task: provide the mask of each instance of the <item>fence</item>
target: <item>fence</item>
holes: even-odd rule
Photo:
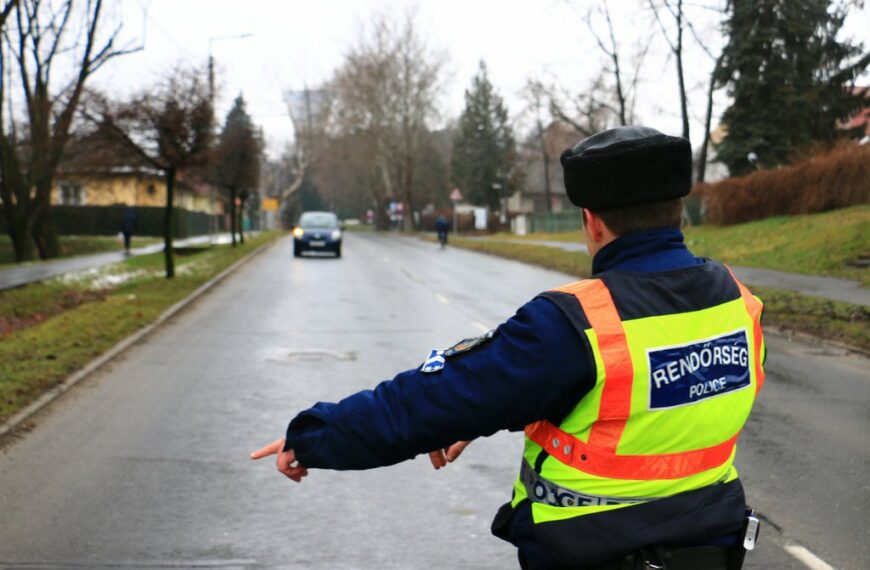
[[[530,232],[558,232],[575,231],[581,229],[581,214],[579,210],[548,214],[532,214],[530,218],[531,223]]]
[[[52,217],[55,227],[59,235],[116,235],[120,230],[122,217],[127,206],[52,206]],[[212,226],[223,232],[223,217],[176,208],[174,219],[174,236],[180,238],[208,234]],[[164,207],[136,207],[136,228],[135,235],[144,236],[162,236],[164,227]],[[4,233],[8,232],[5,214],[0,206],[0,232]]]

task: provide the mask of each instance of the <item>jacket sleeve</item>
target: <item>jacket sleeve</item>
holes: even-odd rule
[[[547,299],[538,297],[525,305],[510,319],[501,325],[493,338],[468,351],[446,358],[445,368],[433,373],[424,373],[419,368],[406,371],[370,390],[364,390],[335,403],[319,403],[297,415],[287,429],[285,449],[292,448],[301,464],[310,468],[347,469],[365,469],[394,464],[459,441],[490,435],[502,429],[518,428],[540,419],[557,417],[566,414],[594,385],[593,365],[580,336],[561,311]]]

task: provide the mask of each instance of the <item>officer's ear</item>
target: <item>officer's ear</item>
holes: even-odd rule
[[[603,237],[603,222],[600,217],[590,210],[584,207],[582,210],[583,228],[587,235],[593,242],[597,243],[601,241]]]

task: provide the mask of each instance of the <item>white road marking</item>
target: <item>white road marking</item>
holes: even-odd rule
[[[471,324],[480,330],[480,331],[485,333],[490,331],[491,329],[492,328],[486,326],[479,322],[475,321],[471,321]]]
[[[403,267],[402,266],[401,270],[408,278],[417,283],[423,283],[423,280],[422,280],[413,273],[407,269]]]
[[[783,547],[788,553],[803,563],[812,570],[835,570],[834,567],[825,562],[803,546],[797,545],[787,545]]]
[[[449,300],[443,295],[440,293],[435,293],[436,298],[437,298],[442,304],[447,305],[449,304]]]

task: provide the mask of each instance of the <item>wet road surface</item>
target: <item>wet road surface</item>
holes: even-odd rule
[[[536,293],[571,280],[569,276],[471,252],[449,249],[440,252],[434,244],[379,235],[349,234],[342,259],[292,258],[292,241],[285,238],[157,332],[36,417],[33,429],[6,443],[0,456],[0,568],[315,568],[319,569],[442,568],[496,569],[517,567],[513,548],[488,534],[492,514],[508,499],[520,457],[521,435],[505,433],[473,443],[458,462],[436,473],[425,457],[381,470],[342,473],[315,471],[299,486],[280,476],[270,464],[249,461],[248,452],[280,436],[294,412],[320,400],[334,400],[419,364],[433,347],[442,348],[499,324]],[[782,530],[768,524],[746,568],[807,568],[782,547],[801,544],[838,568],[870,568],[865,528],[869,511],[867,482],[868,384],[866,361],[773,339],[768,382],[737,457],[752,502]]]

